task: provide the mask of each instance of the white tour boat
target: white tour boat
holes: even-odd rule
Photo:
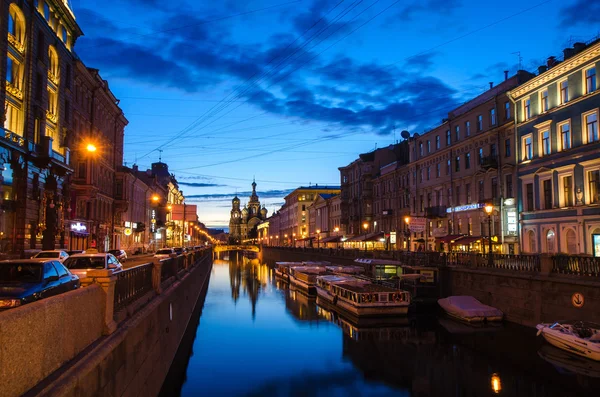
[[[566,322],[546,323],[537,324],[538,331],[537,336],[542,335],[547,342],[559,348],[572,353],[598,361],[600,361],[600,324],[582,321],[564,321]]]
[[[486,322],[502,321],[503,317],[503,312],[493,307],[483,304],[472,296],[450,296],[450,297],[439,299],[438,304],[446,311],[448,315],[457,319],[471,323]]]
[[[291,266],[289,269],[289,281],[304,290],[309,294],[314,294],[317,281],[317,277],[326,273],[327,271],[326,267],[322,266]]]
[[[302,262],[276,262],[275,273],[275,275],[286,280],[286,282],[289,278],[289,271],[290,267],[295,266],[302,266]]]
[[[410,295],[408,292],[372,283],[366,280],[360,279],[345,275],[326,275],[317,277],[317,291],[318,299],[323,299],[337,309],[341,309],[355,316],[374,316],[403,315],[407,313],[410,302]]]

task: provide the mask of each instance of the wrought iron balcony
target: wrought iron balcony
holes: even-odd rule
[[[493,168],[497,169],[498,165],[498,162],[496,156],[486,156],[482,158],[481,165],[482,168],[487,169]]]

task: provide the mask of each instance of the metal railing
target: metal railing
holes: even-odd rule
[[[600,258],[594,257],[577,256],[569,255],[556,255],[552,257],[552,273],[576,275],[590,277],[600,277]]]
[[[160,261],[162,262],[161,271],[161,282],[166,280],[177,275],[177,258],[169,258],[171,259],[167,259]]]
[[[152,282],[153,263],[143,265],[134,267],[130,269],[124,270],[116,274],[117,279],[115,284],[114,303],[115,313],[140,297],[153,289]]]

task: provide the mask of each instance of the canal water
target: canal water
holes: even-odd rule
[[[534,335],[536,330],[510,324],[486,328],[476,328],[442,317],[420,316],[393,323],[369,323],[358,326],[329,310],[316,305],[315,301],[276,279],[271,266],[242,258],[239,262],[215,261],[203,306],[199,305],[197,316],[191,323],[161,393],[165,396],[434,396],[562,396],[600,396],[600,363],[574,357],[548,345]]]

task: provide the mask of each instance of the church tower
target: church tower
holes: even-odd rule
[[[261,206],[256,190],[257,183],[253,179],[252,186],[252,191],[248,203],[241,209],[240,200],[236,195],[232,201],[232,208],[230,212],[229,235],[231,242],[241,242],[248,239],[256,238],[256,228],[258,224],[267,218],[267,209],[263,206]]]

